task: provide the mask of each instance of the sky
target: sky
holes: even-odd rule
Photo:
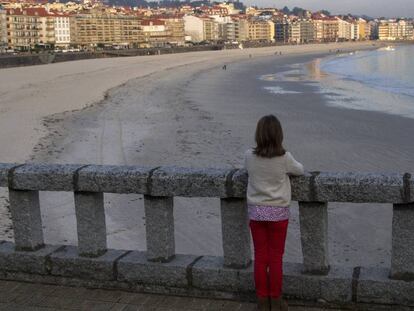
[[[257,5],[260,7],[269,7],[282,8],[287,5],[290,9],[296,6],[315,11],[325,9],[334,14],[345,14],[350,13],[360,15],[364,14],[374,17],[414,17],[414,0],[240,0],[246,5]]]

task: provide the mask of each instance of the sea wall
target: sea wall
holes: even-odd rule
[[[248,300],[254,300],[253,268],[245,196],[248,173],[241,169],[121,166],[29,164],[0,164],[0,187],[8,188],[11,214],[15,239],[14,243],[0,241],[0,279],[103,288],[115,288],[133,291]],[[312,172],[292,179],[293,200],[299,202],[301,239],[303,256],[303,263],[284,262],[284,293],[288,298],[311,302],[317,300],[344,306],[379,304],[394,308],[414,305],[414,180],[409,173],[400,174],[329,173]],[[391,266],[387,268],[332,266],[328,257],[328,202],[377,203],[393,203]],[[177,197],[212,197],[220,199],[223,257],[175,254],[173,198]],[[103,193],[134,193],[144,195],[147,251],[117,250],[107,248]],[[38,191],[58,191],[73,192],[77,223],[78,245],[44,245],[42,222]]]
[[[51,53],[53,52],[45,53],[19,54],[15,55],[0,55],[0,68],[6,68],[24,66],[28,66],[46,64],[70,61],[76,60],[91,59],[112,57],[135,56],[158,55],[201,51],[220,50],[224,48],[222,45],[207,45],[205,46],[182,47],[164,48],[133,49],[111,50],[107,50],[92,52],[83,52]]]

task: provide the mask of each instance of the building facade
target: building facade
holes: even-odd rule
[[[46,10],[39,19],[40,28],[39,37],[39,45],[42,46],[49,48],[54,46],[55,44],[55,17],[48,12]]]
[[[185,42],[185,38],[184,23],[183,15],[173,15],[169,16],[160,16],[159,19],[165,22],[166,29],[167,28],[170,32],[170,37],[168,41],[169,45],[179,46],[183,46]]]
[[[234,28],[234,33],[235,41],[239,42],[240,43],[244,41],[248,40],[249,23],[245,17],[238,16],[233,18]]]
[[[56,13],[54,19],[54,27],[55,41],[55,45],[61,47],[67,47],[69,46],[71,42],[70,27],[70,16],[66,14]]]
[[[142,31],[144,36],[144,41],[145,46],[150,47],[162,47],[166,46],[169,41],[171,37],[171,33],[166,26],[166,22],[162,20],[156,19],[146,19],[141,22]]]
[[[6,10],[4,10],[0,5],[0,53],[5,51],[6,50],[8,46],[7,33],[7,19]]]
[[[205,16],[201,16],[186,15],[184,18],[185,34],[191,37],[192,42],[211,41],[217,41],[219,38],[219,27],[217,22],[212,18]]]
[[[248,20],[248,39],[252,41],[274,41],[275,35],[275,30],[274,23],[270,20],[266,20],[254,18]]]
[[[84,47],[101,45],[106,46],[121,46],[140,47],[144,42],[144,36],[141,27],[141,20],[135,16],[131,15],[123,15],[111,14],[104,12],[92,12],[85,14],[77,14],[71,17],[70,24],[71,44]]]
[[[353,27],[352,23],[346,20],[339,18],[337,18],[338,22],[338,37],[339,41],[347,41],[351,40],[352,36],[351,35],[351,28]]]
[[[379,22],[378,30],[378,34],[379,40],[413,40],[414,38],[413,23],[405,20],[398,20],[400,21],[392,20],[383,20]]]
[[[284,43],[288,43],[290,40],[290,24],[288,20],[281,20],[276,22],[275,23],[275,38],[276,42]]]
[[[40,11],[32,8],[24,9],[16,8],[18,9],[7,9],[7,26],[8,46],[13,49],[20,50],[29,50],[35,48],[40,42],[40,35],[42,22],[39,15],[43,10]]]

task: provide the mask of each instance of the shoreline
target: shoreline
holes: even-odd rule
[[[228,50],[237,50],[239,49],[231,45],[230,47],[215,45],[209,46],[184,47],[170,48],[152,48],[140,49],[114,50],[78,53],[42,53],[15,55],[0,54],[0,69],[5,68],[12,68],[28,66],[33,66],[75,61],[80,60],[90,60],[103,58],[124,57],[131,57],[155,55],[167,55],[185,53],[209,51]],[[327,43],[318,42],[320,43],[298,44],[299,45],[284,44],[266,44],[248,47],[246,49],[276,48],[285,46],[290,47],[288,46],[326,45]],[[369,40],[366,42],[376,42],[372,44],[375,44],[383,45],[385,41]],[[14,61],[17,64],[9,64]],[[340,42],[343,43],[353,43],[351,42]],[[329,44],[339,44],[330,42]],[[404,44],[404,41],[399,44]],[[363,43],[362,41],[356,43]]]

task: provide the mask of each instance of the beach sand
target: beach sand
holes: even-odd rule
[[[317,92],[314,77],[303,79],[301,75],[293,74],[276,84],[292,93],[275,95],[262,89],[264,84],[274,88],[274,81],[263,82],[257,79],[259,75],[288,71],[297,66],[312,66],[312,60],[328,55],[329,51],[373,48],[371,42],[276,47],[259,49],[215,51],[156,56],[89,60],[22,68],[0,69],[0,145],[8,147],[0,149],[0,162],[94,163],[101,164],[208,166],[219,167],[241,167],[243,151],[252,145],[255,125],[259,117],[268,113],[277,113],[284,126],[287,147],[308,170],[353,171],[409,171],[413,166],[413,148],[408,142],[414,131],[411,120],[384,114],[336,108],[328,105],[325,96]],[[374,204],[330,204],[328,209],[331,263],[336,264],[374,266],[390,266],[392,208],[388,205]],[[222,255],[219,199],[193,199],[175,198],[175,228],[177,253],[187,253],[204,255]],[[145,221],[142,196],[105,194],[105,204],[109,247],[113,248],[145,250]],[[41,204],[46,243],[77,244],[73,194],[41,192]],[[300,238],[297,206],[293,204],[285,256],[286,261],[301,262]],[[7,194],[4,190],[0,195],[4,207],[0,209],[0,237],[12,239],[6,199]],[[227,70],[221,70],[223,64],[227,64]]]

